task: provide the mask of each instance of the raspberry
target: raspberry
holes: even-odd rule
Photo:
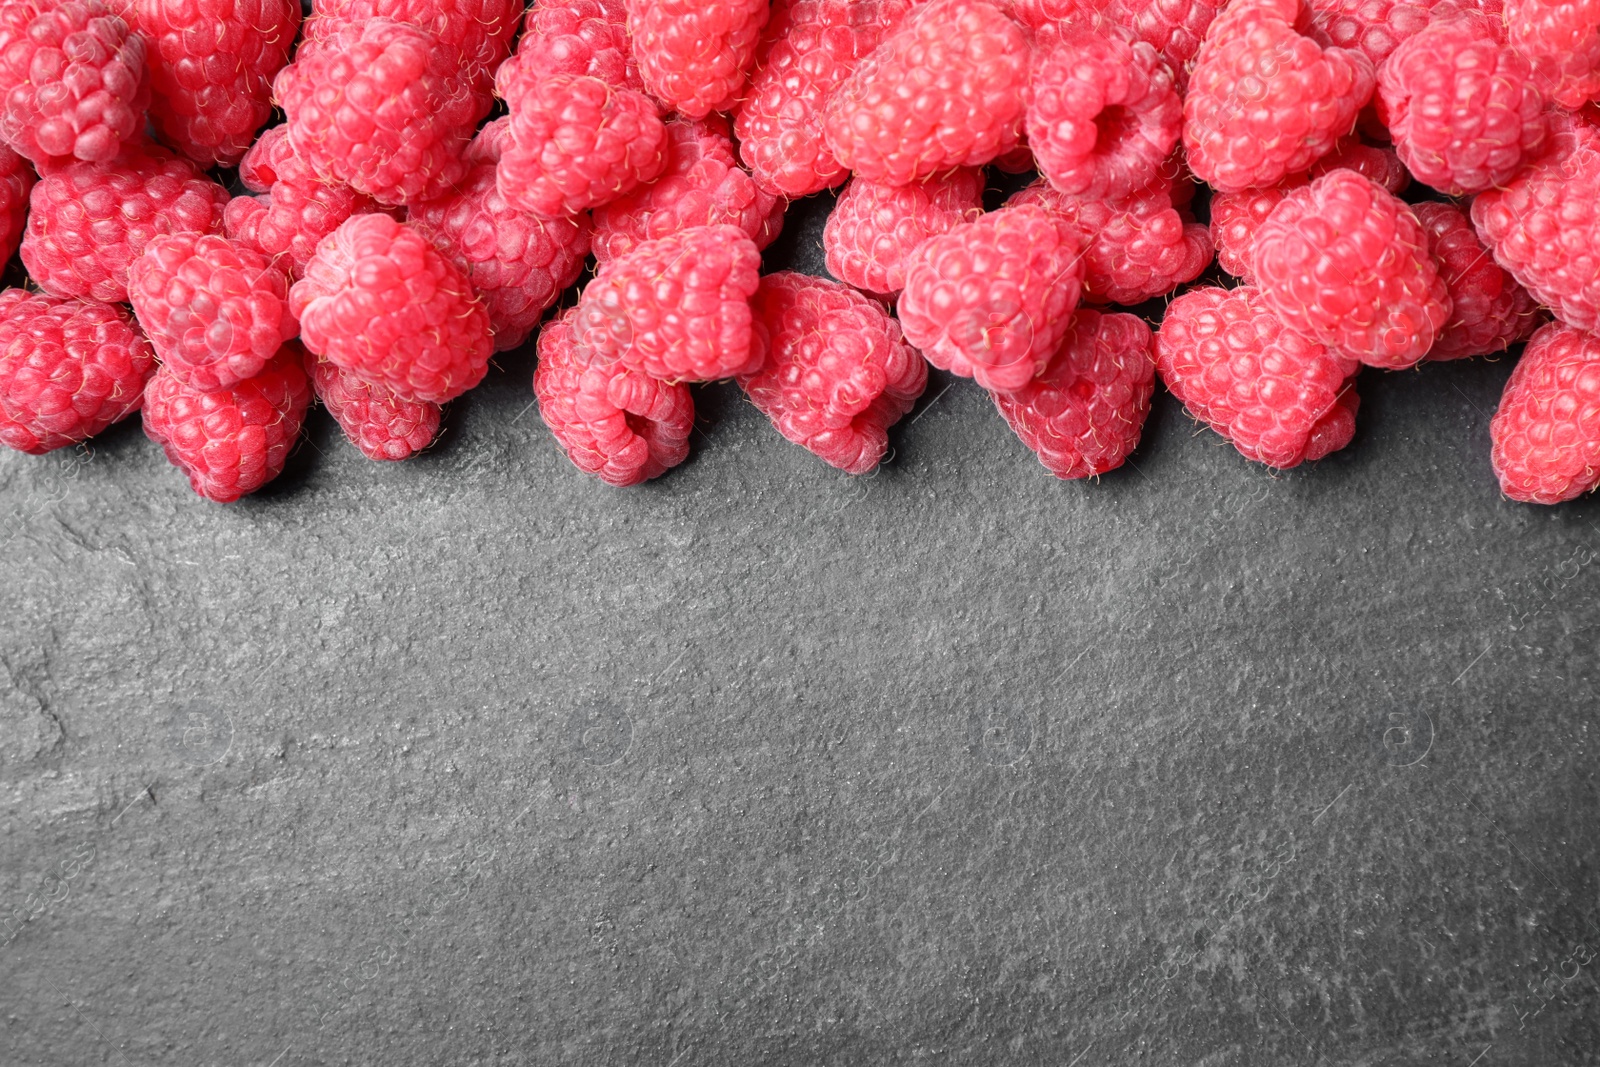
[[[387,387],[402,399],[444,403],[477,384],[485,374],[492,347],[488,316],[462,272],[432,246],[421,232],[382,213],[351,217],[319,245],[303,276],[290,290],[290,304],[301,325],[303,342],[311,352],[370,382]]]
[[[996,406],[1011,428],[1057,478],[1074,479],[1097,476],[1120,466],[1138,444],[1149,411],[1155,376],[1152,333],[1144,321],[1130,314],[1106,314],[1083,308],[1076,313],[1062,344],[1042,374],[1018,391],[993,393]]]
[[[140,408],[145,382],[156,369],[154,352],[123,309],[112,304],[76,299],[64,299],[8,288],[0,296],[0,443],[19,451],[38,455],[92,437]]]
[[[33,170],[24,159],[5,145],[0,144],[0,263],[8,261],[16,252],[26,224],[30,193],[37,179]]]
[[[1103,30],[1109,23],[1108,12],[1109,4],[1104,0],[996,0],[996,5],[1026,30],[1036,48],[1047,49],[1053,45],[1066,33]]]
[[[760,184],[792,198],[803,197],[841,183],[849,173],[828,148],[823,137],[822,110],[830,94],[909,11],[912,0],[777,0],[763,35],[749,89],[734,118],[742,158]]]
[[[1210,205],[1210,236],[1216,248],[1218,262],[1226,271],[1252,284],[1256,283],[1250,263],[1256,235],[1272,211],[1290,191],[1306,186],[1312,179],[1340,168],[1354,169],[1399,196],[1409,184],[1410,176],[1394,151],[1362,144],[1353,137],[1317,161],[1307,173],[1293,176],[1273,186],[1213,195]]]
[[[527,12],[524,34],[518,46],[518,59],[546,75],[596,76],[615,88],[646,92],[629,44],[625,0],[538,0]]]
[[[1225,0],[1110,0],[1106,17],[1110,24],[1129,28],[1137,37],[1155,47],[1174,75],[1175,84],[1180,93],[1185,93],[1195,58],[1210,25],[1225,4]]]
[[[628,0],[628,29],[631,36],[633,54],[648,92],[689,118],[702,118],[712,112],[732,110],[741,96],[769,10],[769,0]]]
[[[289,344],[256,375],[219,390],[201,391],[187,385],[164,366],[150,379],[144,394],[143,420],[146,436],[161,445],[171,463],[187,474],[192,489],[201,496],[220,503],[230,503],[260,488],[279,475],[300,433],[312,393],[301,363],[303,356],[297,345]]]
[[[575,466],[615,486],[630,486],[658,476],[687,459],[694,422],[693,402],[688,385],[660,381],[615,362],[595,359],[593,352],[574,343],[573,336],[578,309],[574,308],[544,326],[538,340],[534,387],[542,418]]]
[[[413,205],[408,220],[464,273],[486,308],[497,352],[518,348],[537,325],[545,310],[581,275],[590,246],[590,225],[588,217],[545,219],[512,209],[498,191],[493,164],[480,164],[472,169],[459,190],[443,198]]]
[[[1578,498],[1600,486],[1600,337],[1553,322],[1533,334],[1506,385],[1490,428],[1492,465],[1505,495],[1520,502],[1554,504]]]
[[[133,26],[145,40],[152,93],[150,117],[158,135],[202,166],[236,164],[271,113],[271,79],[284,65],[301,22],[299,0],[131,0],[127,9]]]
[[[1021,140],[1030,50],[1022,29],[994,6],[981,0],[935,0],[918,6],[830,96],[822,119],[828,146],[842,165],[874,183],[904,185],[958,166],[982,165],[1014,148]]]
[[[463,161],[470,166],[480,163],[497,163],[509,141],[510,119],[507,114],[486,124],[476,134],[463,153]]]
[[[1544,94],[1566,108],[1577,109],[1589,100],[1600,99],[1600,0],[1506,0],[1504,14],[1510,44],[1533,62],[1536,81]]]
[[[660,175],[667,164],[667,133],[652,103],[640,93],[614,89],[595,77],[543,76],[512,59],[498,74],[500,90],[511,105],[511,125],[498,165],[500,190],[508,202],[519,209],[550,217],[575,214],[623,196]]]
[[[1255,288],[1244,286],[1231,290],[1212,287],[1195,288],[1177,297],[1168,307],[1155,340],[1157,368],[1165,385],[1195,418],[1207,423],[1247,458],[1285,470],[1343,448],[1353,436],[1357,399],[1352,381],[1359,364],[1290,328],[1272,311]]]
[[[1379,113],[1392,133],[1399,157],[1419,180],[1454,196],[1475,193],[1502,184],[1542,150],[1547,130],[1544,99],[1534,85],[1528,61],[1498,42],[1487,20],[1474,16],[1439,20],[1398,46],[1380,72]]]
[[[454,49],[420,28],[383,17],[342,25],[323,40],[306,42],[274,81],[276,97],[286,113],[288,133],[295,150],[321,177],[344,183],[386,205],[395,206],[437,195],[459,180],[465,168],[459,158],[487,104],[475,93]]]
[[[183,383],[202,392],[226,387],[257,374],[299,330],[288,307],[288,278],[264,256],[222,236],[185,233],[154,237],[129,269],[128,288],[134,311],[163,364]]]
[[[976,168],[960,168],[916,183],[901,186],[879,185],[859,177],[853,178],[839,196],[825,224],[823,234],[827,270],[837,278],[860,289],[886,296],[898,294],[905,284],[906,264],[912,252],[927,238],[946,233],[960,223],[977,219],[982,213],[983,174]]]
[[[150,92],[144,80],[145,42],[97,0],[9,0],[0,7],[0,135],[14,150],[37,163],[65,157],[100,163],[116,156],[122,143],[141,132]]]
[[[429,402],[403,400],[383,386],[369,383],[327,361],[309,357],[307,363],[315,393],[336,420],[348,439],[368,458],[377,461],[400,461],[428,448],[437,433],[442,415],[440,405]]]
[[[125,145],[124,151],[109,163],[76,162],[48,169],[31,193],[27,228],[20,251],[31,278],[46,292],[59,296],[83,296],[107,302],[127,301],[127,270],[153,236],[182,232],[213,233],[220,230],[228,193],[188,161],[149,143]]]
[[[1168,68],[1151,45],[1099,34],[1075,34],[1035,56],[1026,115],[1027,136],[1041,172],[1057,190],[1070,194],[1101,198],[1124,196],[1144,187],[1154,179],[1179,138],[1183,109]]]
[[[1429,253],[1427,236],[1411,209],[1378,184],[1353,171],[1339,169],[1289,193],[1272,212],[1256,238],[1252,263],[1265,302],[1289,325],[1366,364],[1389,369],[1404,369],[1423,359],[1451,317],[1450,297]]]
[[[278,125],[263,129],[241,157],[238,166],[238,174],[241,184],[251,191],[266,193],[278,181],[280,169],[286,169],[303,181],[313,181],[315,177],[303,160],[297,156],[289,139],[286,125]]]
[[[910,256],[898,312],[906,336],[934,366],[974,379],[987,390],[1018,390],[1043,370],[1059,346],[1079,300],[1083,271],[1079,235],[1065,220],[1034,204],[1002,208],[925,241]]]
[[[1184,105],[1184,139],[1189,167],[1222,193],[1276,183],[1284,177],[1305,169],[1353,130],[1358,113],[1371,97],[1375,82],[1372,64],[1363,54],[1337,48],[1324,48],[1295,30],[1301,0],[1238,0],[1211,24],[1196,61]]]
[[[485,80],[508,57],[512,39],[523,16],[523,0],[315,0],[315,16],[306,23],[305,42],[324,42],[346,27],[373,18],[383,18],[421,28],[452,51],[457,63],[477,78]]]
[[[1439,0],[1310,0],[1313,20],[1311,36],[1321,44],[1362,52],[1377,69],[1399,45],[1428,25],[1434,8],[1441,5]]]
[[[725,225],[691,227],[660,239],[642,242],[602,267],[580,298],[577,317],[572,327],[578,343],[592,350],[600,361],[619,360],[623,366],[661,380],[707,381],[757,372],[765,359],[765,337],[754,326],[750,302],[759,284],[760,255],[753,241],[737,227]]]
[[[764,250],[780,233],[787,200],[762,190],[748,173],[739,168],[725,120],[716,117],[706,120],[675,119],[667,124],[666,169],[654,182],[598,208],[594,211],[596,261],[604,263],[644,241],[663,237],[693,225],[734,224]]]
[[[752,306],[771,340],[768,361],[758,373],[740,377],[739,384],[785,438],[813,452],[828,463],[854,476],[877,468],[888,447],[887,429],[911,410],[927,383],[927,363],[903,340],[900,326],[878,304],[843,284],[790,272],[780,272],[764,277]]]
[[[1108,201],[1062,194],[1040,181],[1014,194],[1007,204],[1038,204],[1067,221],[1078,232],[1085,246],[1083,300],[1094,303],[1136,304],[1170,292],[1199,276],[1213,260],[1213,249],[1207,229],[1174,204],[1174,191],[1189,188],[1187,180],[1176,183],[1163,178],[1127,197]]]
[[[1413,210],[1430,238],[1430,250],[1451,297],[1452,317],[1429,353],[1428,359],[1444,360],[1496,353],[1527,337],[1541,322],[1541,313],[1535,301],[1511,275],[1494,262],[1478,238],[1465,209],[1449,203],[1425,202],[1414,205]]]
[[[1600,136],[1582,127],[1554,133],[1548,155],[1516,176],[1503,189],[1488,190],[1474,199],[1470,212],[1477,231],[1498,262],[1539,301],[1549,306],[1558,318],[1579,329],[1600,330]]]

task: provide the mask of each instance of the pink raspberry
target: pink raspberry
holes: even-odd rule
[[[145,383],[157,367],[153,351],[122,308],[97,301],[57,298],[20,289],[6,289],[0,296],[0,444],[29,454],[40,454],[90,438],[139,409]]]
[[[1076,479],[1099,475],[1121,466],[1138,444],[1149,411],[1155,376],[1152,332],[1137,316],[1079,309],[1061,345],[1043,373],[1018,391],[993,393],[995,403],[1005,420],[1052,474],[1061,479]]]
[[[524,34],[518,46],[518,60],[545,75],[597,76],[615,89],[628,89],[642,93],[646,91],[629,44],[625,0],[538,0],[527,12]]]
[[[949,232],[958,224],[978,218],[982,213],[983,173],[977,168],[958,168],[937,176],[903,186],[880,185],[859,177],[853,178],[838,198],[824,226],[823,237],[827,270],[839,279],[862,290],[886,296],[897,295],[904,286],[907,262],[913,251],[927,238]]]
[[[338,367],[329,361],[308,357],[307,363],[315,393],[336,420],[348,439],[368,458],[377,461],[400,461],[428,448],[436,435],[441,421],[441,406],[434,403],[401,399],[384,386],[372,384]]]
[[[303,275],[290,289],[290,305],[301,324],[303,342],[310,351],[365,380],[386,387],[402,399],[444,403],[476,385],[485,374],[492,347],[488,315],[463,273],[436,249],[420,231],[381,213],[351,217],[322,242]]]
[[[498,163],[505,148],[509,143],[510,119],[508,114],[485,124],[476,134],[463,153],[463,161],[470,166],[482,163]]]
[[[1211,426],[1247,458],[1281,470],[1322,457],[1345,446],[1353,435],[1358,401],[1352,381],[1359,364],[1288,327],[1251,286],[1229,290],[1212,287],[1195,288],[1172,300],[1156,335],[1156,364],[1164,384],[1195,418]]]
[[[1379,112],[1391,131],[1400,158],[1419,180],[1451,195],[1471,194],[1503,184],[1542,150],[1546,136],[1545,101],[1533,82],[1528,62],[1498,41],[1486,18],[1464,16],[1436,21],[1398,46],[1380,72]]]
[[[577,342],[603,361],[618,360],[625,367],[665,381],[708,381],[757,372],[766,358],[765,336],[755,326],[750,304],[759,284],[760,255],[753,241],[738,227],[724,225],[690,227],[660,239],[645,241],[603,266],[581,296],[573,329]]]
[[[732,111],[742,94],[769,11],[769,0],[627,0],[633,54],[649,93],[689,118],[703,118],[714,111]]]
[[[705,120],[675,119],[667,124],[666,169],[654,182],[594,210],[594,250],[597,261],[603,264],[646,240],[660,238],[691,226],[727,223],[738,227],[763,250],[780,234],[787,201],[761,189],[748,173],[739,167],[726,122],[717,115]]]
[[[1041,172],[1058,191],[1098,198],[1122,197],[1144,187],[1156,178],[1180,136],[1183,105],[1174,87],[1172,75],[1151,44],[1130,42],[1110,34],[1075,33],[1035,56],[1026,115],[1027,138]]]
[[[136,136],[142,129],[150,92],[144,80],[145,42],[98,0],[9,0],[0,6],[0,135],[14,150],[37,163],[72,158],[96,163],[115,158],[123,142]]]
[[[1375,82],[1372,64],[1363,54],[1337,48],[1324,48],[1296,30],[1302,0],[1238,0],[1213,22],[1197,57],[1185,102],[1184,141],[1188,163],[1194,173],[1223,193],[1275,183],[1308,167],[1354,128],[1357,116],[1372,94]]]
[[[1377,69],[1399,45],[1428,25],[1434,8],[1440,5],[1440,0],[1310,0],[1313,22],[1310,35],[1321,44],[1362,52]]]
[[[131,144],[108,163],[76,162],[49,168],[32,190],[27,228],[20,253],[32,279],[46,292],[59,296],[82,296],[113,303],[127,301],[127,270],[153,236],[182,232],[213,233],[221,229],[224,207],[229,199],[226,190],[205,176],[194,164],[152,144]]]
[[[884,35],[898,25],[912,6],[911,0],[776,0],[763,36],[748,94],[740,103],[734,119],[742,158],[760,184],[794,199],[840,184],[849,174],[826,145],[821,116],[828,97],[877,46]]]
[[[162,446],[170,462],[187,474],[192,489],[204,498],[229,504],[265,485],[280,474],[298,438],[313,393],[301,365],[303,355],[298,346],[289,344],[258,374],[221,389],[204,392],[186,384],[164,366],[149,381],[144,394],[143,419],[146,436]]]
[[[459,190],[441,198],[412,206],[408,220],[463,272],[486,307],[497,352],[520,347],[563,291],[579,280],[590,246],[590,222],[586,216],[546,219],[513,209],[499,193],[493,164],[479,164],[471,170]]]
[[[32,167],[20,156],[5,145],[0,144],[0,263],[9,261],[16,252],[26,224],[30,193],[37,179]]]
[[[301,21],[299,0],[130,0],[127,11],[133,26],[145,40],[152,93],[150,116],[157,133],[181,153],[206,167],[236,164],[271,113],[271,78],[284,66]]]
[[[1079,299],[1083,275],[1079,234],[1067,221],[1034,204],[1003,208],[924,241],[911,255],[898,310],[905,335],[933,365],[978,382],[989,390],[1017,390],[1042,372],[1061,343]]]
[[[1111,24],[1109,0],[995,0],[997,6],[1026,30],[1031,41],[1037,48],[1049,49],[1064,35],[1086,31],[1099,32]]]
[[[257,374],[299,330],[288,306],[288,278],[261,254],[221,236],[184,233],[154,237],[130,267],[128,281],[129,297],[139,322],[164,365],[185,384],[202,392],[226,387]]]
[[[1509,378],[1491,425],[1492,464],[1505,496],[1526,503],[1554,504],[1584,496],[1600,485],[1600,338],[1563,324],[1551,322],[1533,335]]]
[[[1156,48],[1173,73],[1179,93],[1186,93],[1190,75],[1198,51],[1210,25],[1224,5],[1226,0],[1110,0],[1106,19],[1111,25],[1127,27],[1140,39]]]
[[[1590,100],[1600,99],[1600,0],[1506,0],[1504,14],[1510,44],[1532,62],[1536,81],[1544,95],[1566,108],[1577,109]]]
[[[790,272],[780,272],[764,277],[754,302],[755,315],[771,339],[768,362],[757,374],[741,376],[738,384],[785,438],[804,447],[833,466],[855,476],[878,467],[888,447],[887,430],[912,408],[927,384],[927,363],[903,340],[900,326],[880,305],[846,285]]]
[[[594,77],[543,76],[513,60],[501,69],[498,86],[512,107],[509,135],[498,164],[499,187],[507,202],[520,209],[549,217],[576,214],[623,196],[660,175],[667,164],[667,133],[652,103],[640,93],[615,89]]]
[[[294,148],[320,177],[346,184],[385,205],[396,206],[437,195],[458,181],[465,169],[459,158],[488,102],[473,90],[470,73],[462,69],[457,51],[420,28],[385,18],[371,18],[340,26],[324,40],[307,42],[274,80],[275,95],[287,115],[288,134]]]
[[[1288,194],[1270,215],[1255,240],[1252,264],[1264,300],[1288,325],[1365,364],[1388,369],[1404,369],[1423,359],[1451,318],[1451,299],[1429,252],[1427,236],[1411,209],[1381,186],[1353,171],[1340,169]]]
[[[658,476],[687,459],[694,422],[694,406],[688,385],[663,382],[609,360],[597,359],[592,351],[576,344],[573,338],[579,309],[573,308],[544,326],[538,340],[534,388],[542,417],[573,464],[615,486],[630,486]]]
[[[1470,212],[1477,231],[1497,261],[1540,302],[1550,307],[1558,318],[1579,329],[1600,330],[1600,135],[1579,126],[1554,133],[1547,156],[1512,178],[1504,188],[1488,190],[1474,199]]]
[[[1176,190],[1189,188],[1189,181],[1161,179],[1127,197],[1105,200],[1062,194],[1040,181],[1013,195],[1008,204],[1038,204],[1068,222],[1080,235],[1085,246],[1083,300],[1092,303],[1136,304],[1171,292],[1202,274],[1214,257],[1208,228],[1193,221],[1187,210],[1174,204]]]
[[[1541,323],[1542,313],[1529,293],[1492,259],[1477,236],[1466,210],[1451,203],[1421,202],[1412,208],[1430,239],[1430,250],[1451,298],[1452,316],[1427,356],[1435,361],[1496,353],[1525,338]]]
[[[523,0],[315,0],[315,16],[306,23],[305,42],[324,42],[346,27],[376,17],[419,27],[451,50],[457,64],[483,83],[510,53],[511,41],[523,16]]]
[[[1022,29],[986,0],[932,0],[916,7],[834,91],[824,109],[823,124],[828,146],[841,164],[867,180],[890,185],[907,184],[955,167],[982,165],[1014,148],[1021,141],[1030,51]]]

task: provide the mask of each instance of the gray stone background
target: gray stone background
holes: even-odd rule
[[[1276,475],[1248,463],[1161,393],[1134,461],[1096,483],[1056,483],[1010,433],[980,389],[937,373],[879,474],[853,481],[781,439],[730,385],[703,388],[692,460],[649,487],[619,492],[573,470],[537,419],[524,352],[453,409],[439,445],[403,466],[366,462],[321,412],[283,479],[228,508],[199,501],[133,421],[78,452],[0,456],[0,890],[0,1061],[8,1065],[877,1064],[1576,1064],[1600,1062],[1600,911],[1595,770],[1600,510],[1593,499],[1545,510],[1502,500],[1488,465],[1488,426],[1510,359],[1366,375],[1357,441],[1320,464]],[[769,260],[819,270],[820,202],[800,209]]]

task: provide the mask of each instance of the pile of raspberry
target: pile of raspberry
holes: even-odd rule
[[[1344,448],[1355,434],[1360,371],[1521,351],[1491,426],[1493,469],[1511,499],[1555,504],[1600,485],[1600,204],[1600,0],[537,0],[319,0],[303,25],[298,0],[0,0],[0,247],[20,255],[32,286],[0,292],[0,442],[34,454],[81,442],[133,413],[201,496],[232,502],[280,474],[315,400],[372,460],[403,460],[431,446],[445,405],[483,380],[494,352],[536,348],[533,388],[544,421],[575,466],[617,486],[656,478],[688,457],[697,384],[732,378],[781,435],[851,475],[875,470],[935,368],[977,381],[1018,436],[1058,478],[1087,478],[1118,468],[1137,447],[1157,382],[1250,460],[1285,469]],[[831,279],[761,269],[790,202],[832,196],[822,240]]]

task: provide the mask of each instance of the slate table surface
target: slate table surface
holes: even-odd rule
[[[1364,377],[1356,442],[1323,462],[1275,475],[1247,462],[1159,391],[1143,444],[1127,466],[1093,484],[1051,479],[973,384],[937,373],[877,475],[853,481],[783,440],[731,385],[701,388],[693,459],[655,484],[620,492],[577,473],[538,421],[523,351],[452,409],[437,447],[401,466],[365,461],[320,412],[282,480],[234,507],[200,502],[132,421],[78,452],[0,456],[0,890],[0,1061],[8,1065],[200,1065],[829,1064],[1552,1065],[1600,1063],[1600,858],[1595,764],[1600,505],[1530,508],[1501,498],[1488,464],[1488,423],[1512,360],[1478,360]],[[821,201],[799,207],[768,262],[820,272]]]

